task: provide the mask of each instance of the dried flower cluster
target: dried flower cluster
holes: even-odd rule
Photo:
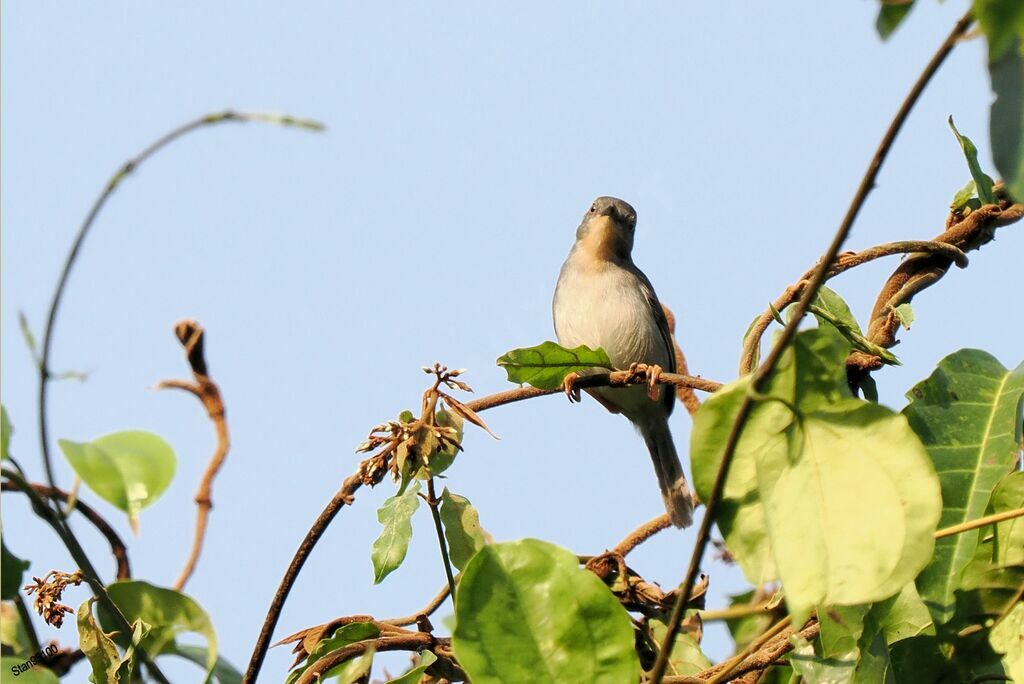
[[[71,607],[59,602],[65,589],[70,585],[79,586],[84,578],[80,570],[70,574],[59,571],[53,570],[42,579],[33,576],[34,584],[28,584],[24,588],[28,595],[37,594],[34,602],[34,606],[38,614],[43,617],[46,623],[58,628],[62,626],[65,614],[75,613]]]

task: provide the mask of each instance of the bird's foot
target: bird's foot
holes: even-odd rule
[[[663,369],[660,365],[652,364],[647,367],[648,396],[653,401],[657,401],[660,397],[659,383],[660,377],[663,373]]]
[[[563,381],[563,389],[570,403],[580,402],[581,396],[579,388],[575,386],[575,382],[581,377],[579,373],[575,372],[571,372],[566,375]]]
[[[648,395],[651,400],[655,401],[659,399],[660,395],[658,384],[663,371],[662,367],[656,364],[632,363],[627,371],[628,375],[626,379],[626,383],[631,383],[636,381],[641,378],[645,379],[648,385]]]

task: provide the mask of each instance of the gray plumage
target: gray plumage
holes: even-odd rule
[[[637,214],[628,203],[613,197],[599,197],[585,215],[576,233],[576,240],[561,270],[553,301],[553,316],[556,335],[560,344],[567,347],[586,345],[592,348],[604,348],[615,368],[626,369],[633,363],[657,364],[670,373],[677,369],[671,334],[665,315],[649,280],[632,262],[631,254]],[[675,405],[675,394],[670,387],[661,385],[659,401],[651,401],[643,384],[626,388],[593,388],[587,391],[610,411],[623,414],[640,432],[650,453],[668,514],[675,527],[686,527],[692,524],[693,501],[674,444],[667,420]]]

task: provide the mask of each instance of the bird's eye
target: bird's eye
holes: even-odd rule
[[[596,212],[597,208],[597,206],[595,202],[594,204],[592,204],[589,210],[592,213]]]

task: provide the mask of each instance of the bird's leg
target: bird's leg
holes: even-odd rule
[[[581,377],[579,373],[575,372],[571,372],[566,375],[563,381],[563,388],[567,397],[571,403],[581,401],[581,397],[579,388],[575,386],[575,382]]]
[[[653,364],[646,367],[648,386],[648,396],[653,401],[657,401],[660,397],[658,382],[663,371],[663,368],[659,365]]]

